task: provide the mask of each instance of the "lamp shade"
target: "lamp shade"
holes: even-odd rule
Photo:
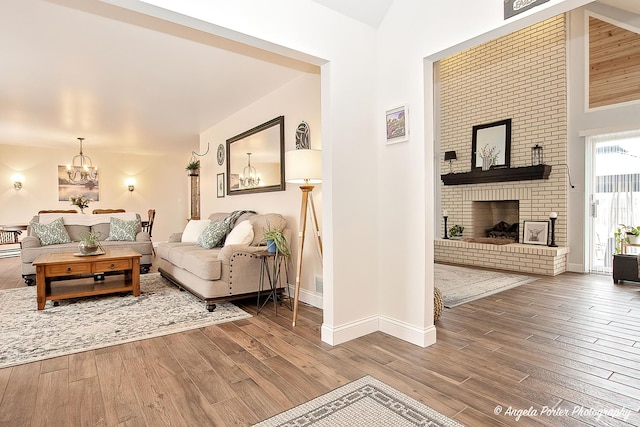
[[[444,156],[444,160],[446,161],[451,160],[457,160],[456,151],[446,151]]]
[[[321,150],[307,149],[299,149],[289,151],[285,153],[285,179],[287,183],[302,184],[317,184],[322,182],[322,173]]]

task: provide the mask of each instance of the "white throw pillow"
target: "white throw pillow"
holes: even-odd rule
[[[239,244],[248,245],[252,242],[254,237],[254,233],[253,228],[249,220],[245,220],[236,225],[233,229],[228,235],[225,241],[225,246],[235,244]]]
[[[205,220],[190,220],[186,226],[182,234],[181,242],[189,242],[196,243],[198,238],[202,233],[205,229],[211,222],[208,218]]]

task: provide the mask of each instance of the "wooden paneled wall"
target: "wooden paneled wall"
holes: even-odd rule
[[[640,100],[640,35],[590,16],[589,21],[589,62],[590,66],[589,83],[589,107],[593,108],[636,100]]]

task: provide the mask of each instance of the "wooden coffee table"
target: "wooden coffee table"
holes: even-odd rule
[[[125,292],[131,291],[135,297],[140,296],[140,262],[141,254],[131,249],[107,249],[103,255],[78,256],[73,253],[51,253],[38,256],[33,263],[36,268],[37,310],[43,310],[47,300],[57,301],[62,299]],[[122,272],[124,276],[123,280],[94,280],[94,274]],[[85,280],[77,280],[68,285],[62,284],[62,280],[79,279]],[[53,280],[61,282],[52,284]],[[86,278],[91,278],[90,282]]]

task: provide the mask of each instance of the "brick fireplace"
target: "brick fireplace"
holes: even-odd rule
[[[520,244],[496,245],[458,240],[435,240],[435,261],[549,275],[556,275],[566,271],[567,243],[567,201],[568,197],[567,144],[566,28],[564,15],[559,15],[538,24],[440,60],[436,72],[439,106],[436,112],[439,121],[440,169],[446,176],[450,165],[444,161],[444,151],[455,151],[457,156],[448,179],[443,178],[440,187],[441,208],[448,210],[448,227],[457,224],[465,227],[463,239],[484,237],[487,229],[501,221],[518,224]],[[503,170],[474,171],[472,159],[472,130],[474,126],[500,121],[511,118],[510,161]],[[524,221],[548,221],[550,211],[559,213],[556,225],[556,247],[521,243]],[[521,171],[532,166],[531,149],[535,144],[544,147],[544,164],[551,166],[550,174],[543,177],[520,177],[501,180],[486,178],[501,174]],[[442,221],[437,235],[442,236],[444,225]],[[464,181],[457,179],[462,175],[468,178]]]
[[[500,245],[453,240],[437,239],[435,243],[435,261],[469,265],[554,276],[566,271],[566,258],[570,248],[562,247],[552,248],[547,246],[529,245],[518,243]],[[520,231],[524,221],[535,217],[537,213],[533,211],[533,202],[534,194],[530,184],[513,183],[514,188],[486,188],[482,189],[466,188],[461,191],[462,199],[458,205],[462,215],[453,218],[459,218],[463,224],[470,224],[470,232],[466,234],[466,225],[464,237],[485,237],[487,225],[491,226],[500,221],[510,222],[518,222]],[[465,187],[477,187],[472,185]]]

